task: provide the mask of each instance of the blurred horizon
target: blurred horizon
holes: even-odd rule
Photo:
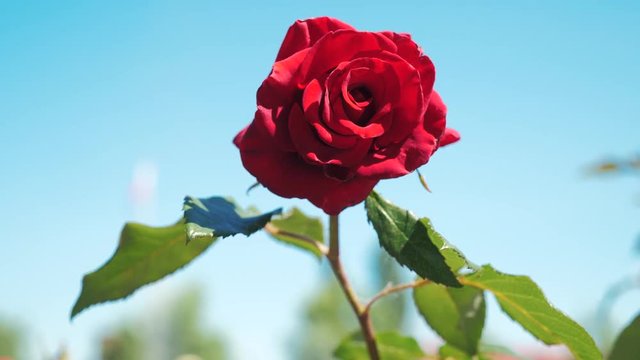
[[[611,284],[638,271],[639,260],[632,251],[640,229],[638,222],[640,183],[635,176],[588,177],[587,170],[597,162],[640,155],[640,3],[633,1],[497,1],[443,3],[434,1],[293,3],[282,0],[267,3],[245,0],[222,5],[211,1],[96,2],[31,0],[0,2],[0,250],[0,319],[16,326],[28,341],[25,358],[45,358],[66,347],[72,359],[99,359],[99,335],[131,318],[140,318],[166,307],[191,284],[199,284],[204,302],[201,324],[222,334],[230,359],[278,360],[290,356],[291,345],[310,298],[325,281],[317,260],[258,234],[224,239],[187,267],[121,301],[89,308],[70,323],[69,311],[79,293],[82,276],[103,264],[113,254],[122,225],[129,220],[164,226],[179,218],[183,196],[232,196],[242,205],[255,205],[262,210],[298,206],[310,215],[323,215],[306,201],[281,199],[260,188],[245,194],[255,180],[244,170],[231,138],[251,121],[255,108],[255,91],[269,71],[287,28],[297,19],[326,15],[336,17],[362,30],[408,32],[436,65],[436,87],[448,107],[448,125],[460,131],[463,140],[438,152],[421,170],[434,193],[425,193],[414,174],[382,183],[376,188],[387,198],[419,215],[430,217],[438,231],[476,263],[491,263],[501,271],[532,276],[552,303],[596,334],[595,309]],[[345,267],[365,298],[373,293],[367,286],[379,247],[361,205],[346,209],[341,217]],[[505,316],[490,299],[485,336],[522,349],[541,345]],[[612,310],[612,329],[618,330],[639,311],[640,291],[621,297]],[[412,309],[404,326],[429,348],[438,340]]]

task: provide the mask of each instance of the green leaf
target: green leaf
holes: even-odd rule
[[[207,249],[216,238],[211,238],[186,244],[187,238],[184,223],[181,219],[177,224],[166,227],[151,227],[134,223],[127,223],[123,228],[118,246],[112,257],[101,267],[95,271],[84,276],[82,283],[82,291],[73,308],[71,314],[71,319],[83,310],[92,305],[127,297],[142,286],[158,280],[179,269],[189,263]]]
[[[411,213],[392,204],[380,196],[377,192],[373,191],[365,201],[368,219],[372,224],[378,235],[380,243],[387,252],[391,255],[401,264],[408,267],[422,277],[448,286],[461,287],[454,272],[466,264],[466,261],[459,251],[449,245],[443,237],[434,230],[430,220],[426,218],[418,219]]]
[[[478,351],[478,345],[484,325],[486,310],[484,295],[482,290],[467,286],[460,288],[451,288],[432,283],[413,289],[414,301],[419,311],[433,330],[441,336],[446,342],[470,355],[475,355]]]
[[[446,343],[439,348],[439,354],[442,360],[472,360],[471,356],[464,351],[459,349],[454,346]]]
[[[376,335],[376,341],[381,360],[417,360],[422,359],[426,356],[414,338],[404,336],[396,332],[386,332]],[[342,360],[370,360],[368,353],[367,348],[361,332],[357,332],[343,340],[334,353],[335,358]]]
[[[512,360],[530,360],[516,353],[509,348],[504,346],[491,344],[481,343],[479,346],[480,353],[485,355],[489,359],[493,359],[493,358],[502,356]]]
[[[372,191],[365,201],[365,205],[368,219],[378,234],[382,246],[393,256],[400,254],[410,237],[417,222],[417,217],[407,210],[401,209],[380,196],[376,191]]]
[[[612,350],[608,359],[611,360],[625,360],[636,359],[640,351],[640,314],[638,314],[634,320],[624,329],[622,331],[615,342]]]
[[[310,252],[320,259],[323,255],[317,247],[307,242],[291,236],[290,234],[300,235],[319,243],[324,243],[323,226],[322,221],[316,217],[309,217],[297,208],[292,208],[291,210],[279,218],[272,219],[269,224],[276,228],[279,232],[268,232],[272,237],[283,242],[300,248]]]
[[[429,219],[425,218],[421,218],[417,222],[409,239],[400,253],[400,257],[409,268],[413,270],[419,275],[441,284],[454,287],[459,287],[461,286],[457,279],[453,269],[447,264],[446,259],[435,244],[433,228]]]
[[[457,272],[464,268],[472,266],[472,265],[460,250],[451,244],[439,233],[435,230],[431,222],[428,218],[422,218],[423,225],[427,228],[428,236],[431,241],[438,249],[445,259],[446,263],[453,272]]]
[[[464,351],[457,348],[450,344],[443,344],[439,349],[439,360],[494,360],[498,358],[494,354],[482,352],[476,355],[472,356],[468,354]],[[510,360],[515,360],[520,359],[519,357],[509,357]]]
[[[461,278],[460,280],[463,284],[492,292],[496,298],[503,311],[533,335],[548,345],[557,344],[563,344],[567,346],[577,360],[587,360],[602,359],[602,356],[589,334],[579,325],[554,307],[549,303],[540,289],[529,277],[509,275],[498,272],[489,265],[485,265],[475,273]]]
[[[207,239],[218,237],[225,237],[235,235],[241,233],[248,236],[264,227],[270,220],[272,216],[282,213],[280,208],[267,213],[256,215],[254,211],[246,211],[238,207],[233,201],[220,197],[201,198],[201,199],[188,196],[184,200],[184,216],[186,220],[187,236],[188,241],[202,238]]]

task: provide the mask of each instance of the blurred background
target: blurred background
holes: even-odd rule
[[[82,275],[102,265],[114,251],[122,225],[129,220],[164,226],[179,218],[183,196],[227,195],[265,210],[296,205],[310,214],[322,214],[304,201],[279,199],[262,188],[245,193],[254,180],[243,168],[231,139],[253,119],[256,89],[269,71],[287,28],[294,20],[324,15],[334,16],[362,30],[390,30],[410,33],[437,65],[436,87],[449,107],[448,124],[462,132],[462,142],[440,151],[422,171],[434,193],[424,192],[415,175],[381,183],[377,190],[396,203],[431,218],[436,228],[477,263],[491,263],[504,272],[529,275],[543,288],[551,302],[587,327],[602,346],[640,309],[640,290],[617,297],[607,317],[598,316],[598,307],[611,285],[638,272],[639,261],[632,251],[640,229],[640,182],[636,172],[612,165],[635,159],[640,150],[640,3],[631,0],[529,1],[315,1],[150,1],[23,1],[0,1],[0,355],[24,359],[328,359],[333,344],[356,327],[326,267],[312,257],[270,240],[263,234],[223,239],[188,267],[122,301],[96,306],[69,322],[69,311],[80,291]],[[368,297],[390,279],[407,279],[410,275],[379,256],[378,244],[360,205],[344,211],[342,234],[345,265],[361,295]],[[376,309],[379,327],[401,327],[415,336],[428,349],[436,349],[438,340],[403,297],[392,297]],[[543,347],[513,323],[490,301],[485,342],[533,355]],[[561,356],[563,349],[543,349]],[[589,176],[595,172],[616,176]]]

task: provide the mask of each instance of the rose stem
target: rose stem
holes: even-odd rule
[[[330,224],[329,229],[330,245],[327,258],[336,277],[358,319],[367,347],[371,360],[380,360],[372,324],[370,313],[367,308],[360,303],[356,294],[346,276],[340,260],[339,241],[339,224],[337,215],[331,215],[329,219]]]

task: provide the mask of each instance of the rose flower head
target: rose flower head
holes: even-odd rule
[[[456,130],[446,129],[446,108],[440,96],[434,91],[435,69],[431,61],[413,41],[409,35],[390,32],[362,32],[341,21],[328,17],[320,17],[296,22],[289,28],[270,73],[257,91],[257,109],[253,122],[235,137],[234,142],[239,149],[244,167],[266,188],[282,197],[307,199],[330,215],[336,215],[345,208],[362,202],[381,179],[393,178],[405,175],[424,165],[438,148],[459,140]]]

